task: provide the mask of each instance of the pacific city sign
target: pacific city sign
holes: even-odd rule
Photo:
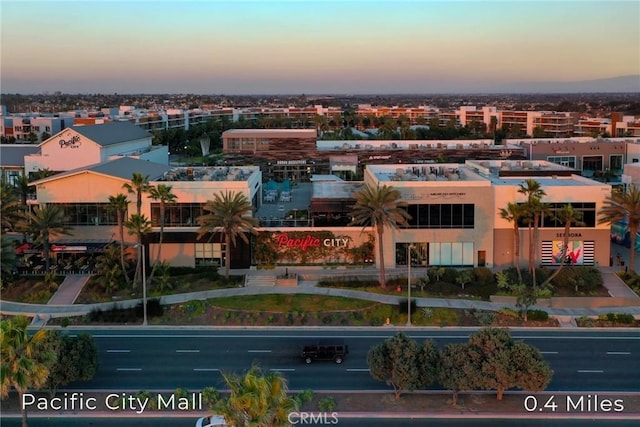
[[[278,246],[282,246],[294,248],[298,248],[305,252],[309,248],[324,246],[327,247],[348,247],[349,238],[327,238],[323,239],[315,237],[309,234],[300,238],[291,238],[286,234],[281,234],[277,236],[277,242]]]
[[[68,140],[61,139],[58,141],[60,146],[60,148],[79,148],[81,145],[80,138],[78,135],[74,135]]]

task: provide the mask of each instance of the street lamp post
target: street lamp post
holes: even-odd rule
[[[142,275],[143,297],[143,326],[147,326],[148,322],[147,321],[147,305],[146,282],[146,262],[145,258],[146,258],[145,248],[143,244],[138,244],[134,246],[140,250],[139,254],[141,254],[142,270]]]
[[[411,319],[411,250],[412,246],[410,243],[408,246],[408,280],[407,278],[408,284],[408,303],[407,307],[408,309],[408,318],[407,325],[408,327],[412,326]]]

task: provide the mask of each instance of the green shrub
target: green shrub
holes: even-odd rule
[[[318,409],[323,412],[333,412],[335,411],[337,406],[334,398],[330,396],[328,396],[319,400],[318,405]]]
[[[205,387],[201,393],[204,404],[210,409],[214,408],[213,407],[220,398],[220,393],[213,387]]]
[[[48,302],[51,298],[52,294],[49,290],[42,290],[29,294],[22,298],[22,302],[27,303],[44,304]]]
[[[490,268],[484,267],[475,267],[472,271],[473,273],[474,281],[481,285],[485,285],[490,284],[495,282],[494,275]]]
[[[186,302],[185,311],[190,314],[195,316],[199,316],[205,313],[207,304],[205,301],[199,300],[194,300]]]
[[[151,410],[157,409],[157,399],[154,399],[151,392],[146,390],[140,390],[139,392],[135,394],[135,397],[141,401],[147,401],[148,403],[146,409],[150,409]]]
[[[587,316],[582,316],[575,320],[577,324],[584,327],[593,327],[597,325],[597,323],[595,319],[590,318]]]
[[[472,310],[471,313],[481,326],[488,326],[494,323],[496,317],[496,313],[491,311],[477,310]]]
[[[380,326],[384,323],[383,322],[380,318],[376,316],[372,316],[370,320],[371,327],[372,326]]]
[[[550,318],[547,312],[543,310],[529,310],[527,316],[528,316],[528,320],[535,321],[546,321]]]
[[[504,307],[505,308],[501,308],[498,312],[499,313],[507,316],[516,318],[519,317],[519,313],[516,311],[510,308]]]
[[[604,285],[601,273],[597,268],[589,266],[565,266],[552,281],[553,285],[560,288],[576,289],[580,292],[588,293],[596,290]]]
[[[460,274],[458,270],[453,268],[444,268],[444,273],[441,279],[444,283],[445,282],[453,284],[456,284],[456,280],[459,275]]]
[[[183,387],[179,387],[175,389],[174,394],[176,398],[176,399],[181,398],[185,398],[189,396],[189,390]]]
[[[398,312],[402,314],[408,313],[409,301],[406,299],[401,299],[398,303]],[[415,314],[417,306],[415,299],[411,299],[411,312]]]
[[[621,313],[607,313],[606,316],[606,320],[607,320],[614,323],[629,324],[633,324],[635,319],[634,319],[633,315],[629,314]]]
[[[313,390],[309,389],[305,389],[300,392],[296,397],[300,405],[310,402],[313,400],[314,394]]]

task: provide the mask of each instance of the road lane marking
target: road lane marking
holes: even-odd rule
[[[142,368],[117,368],[117,371],[142,371]]]
[[[130,350],[120,350],[114,349],[112,350],[106,350],[107,353],[129,353],[132,351]]]
[[[367,368],[352,368],[350,369],[346,369],[347,372],[368,372],[371,370]]]
[[[273,351],[271,350],[248,350],[249,353],[270,353]]]
[[[215,372],[220,370],[217,368],[194,368],[193,371],[198,372]]]
[[[627,352],[611,351],[607,351],[606,354],[609,355],[630,355],[631,353],[632,352]]]
[[[176,350],[176,353],[198,353],[201,351],[196,349],[197,350]]]
[[[556,351],[542,351],[539,353],[544,354],[558,354],[558,352]]]
[[[229,335],[221,334],[123,334],[94,334],[93,338],[173,338],[180,339],[203,338],[308,338],[336,338],[336,335],[299,335],[297,334],[285,335],[278,334],[270,335],[263,334],[259,335],[251,334],[242,335],[232,334]],[[515,339],[542,339],[565,340],[640,340],[640,336],[588,336],[556,335],[520,335],[518,334],[511,337]],[[469,336],[469,332],[459,335],[411,334],[410,337],[416,339],[460,339],[467,340]],[[388,334],[375,334],[371,335],[340,335],[346,339],[366,339],[387,338]]]
[[[579,370],[576,372],[581,373],[604,373],[604,371],[602,370]]]
[[[273,369],[269,369],[269,371],[286,372],[293,372],[296,370],[292,368],[271,368]]]

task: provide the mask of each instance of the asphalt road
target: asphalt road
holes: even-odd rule
[[[87,330],[95,336],[99,351],[99,370],[92,381],[69,385],[69,389],[139,390],[143,389],[174,390],[179,386],[194,390],[209,386],[221,387],[223,383],[220,372],[242,372],[255,363],[266,369],[280,371],[289,379],[289,385],[292,390],[389,390],[387,386],[371,378],[367,369],[366,356],[369,349],[397,331],[389,329],[347,331],[327,330],[278,330],[268,329],[236,330],[171,329],[163,330],[155,328],[126,330]],[[636,331],[572,331],[568,330],[548,331],[512,331],[512,336],[539,348],[554,370],[554,376],[548,390],[559,391],[587,391],[640,392],[640,334]],[[341,337],[349,346],[349,354],[341,366],[331,362],[315,362],[310,365],[303,364],[298,355],[298,347],[320,337],[328,338]],[[415,330],[408,334],[417,340],[434,339],[438,345],[465,341],[472,331],[453,329]]]

